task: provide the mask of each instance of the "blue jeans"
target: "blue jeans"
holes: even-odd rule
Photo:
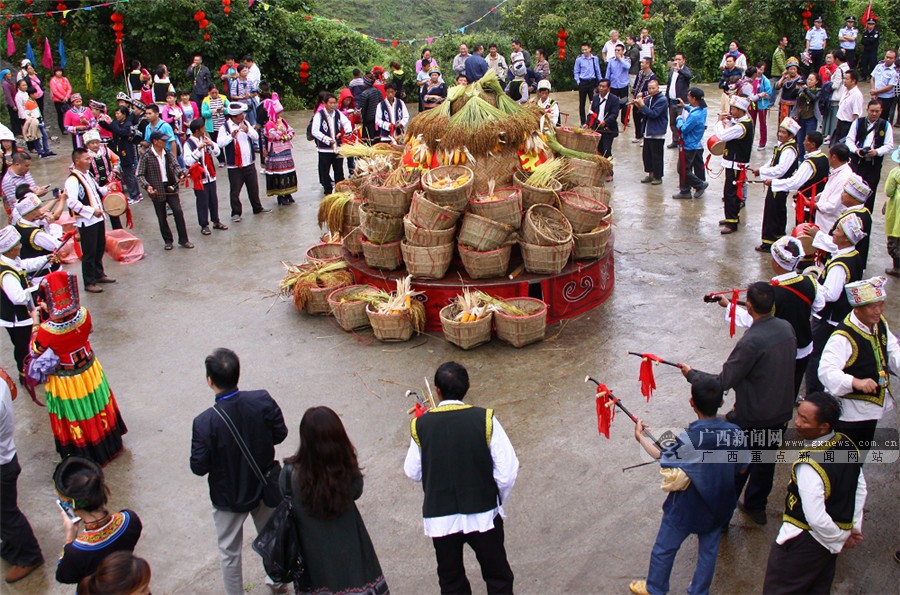
[[[805,151],[803,147],[803,143],[808,133],[816,130],[817,124],[818,123],[815,117],[811,118],[797,120],[800,128],[796,136],[798,155],[798,162],[803,159],[805,155]]]
[[[128,198],[132,200],[136,200],[141,198],[141,194],[135,175],[135,171],[136,165],[133,163],[128,165],[122,164],[120,166],[122,177],[122,179]]]
[[[652,595],[669,593],[669,580],[675,557],[681,545],[691,532],[676,527],[669,522],[665,512],[653,547],[647,579],[647,590]],[[690,594],[708,594],[714,573],[720,541],[721,527],[707,533],[698,534],[698,561],[691,583],[686,591]]]

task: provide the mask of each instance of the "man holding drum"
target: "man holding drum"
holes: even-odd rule
[[[85,291],[98,294],[104,290],[97,283],[112,283],[116,281],[105,274],[102,261],[106,246],[104,214],[101,201],[105,190],[99,187],[90,172],[91,158],[87,149],[79,147],[72,152],[73,169],[65,183],[66,203],[75,216],[75,224],[79,228],[82,252],[82,275]]]

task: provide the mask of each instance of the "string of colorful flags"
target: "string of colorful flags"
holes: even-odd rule
[[[116,0],[110,2],[61,10],[43,11],[39,13],[30,13],[10,14],[4,13],[2,16],[8,20],[15,18],[23,17],[27,18],[53,15],[57,14],[61,14],[63,18],[67,18],[69,13],[84,11],[87,12],[94,9],[128,3],[130,0]]]

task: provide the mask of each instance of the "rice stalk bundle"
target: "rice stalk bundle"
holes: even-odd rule
[[[526,316],[533,313],[533,312],[523,309],[480,291],[477,291],[478,298],[487,305],[491,310],[505,313],[514,316]]]
[[[410,120],[407,130],[407,138],[414,138],[421,135],[425,143],[433,147],[439,138],[441,139],[449,124],[450,118],[450,101],[444,101],[439,107],[421,112]]]
[[[333,233],[340,233],[343,226],[345,209],[347,205],[353,198],[353,194],[348,192],[335,192],[324,197],[321,202],[319,207],[317,219],[320,228],[324,225]]]
[[[354,143],[345,143],[338,147],[337,154],[344,158],[364,158],[369,159],[379,155],[383,156],[390,155],[395,152],[388,147],[390,146],[380,143],[372,146],[359,142]]]
[[[496,146],[498,137],[501,131],[500,120],[506,118],[505,114],[480,97],[473,97],[455,114],[451,118],[445,134],[441,140],[441,144],[446,148],[459,148],[466,147],[473,153],[477,155],[485,154]]]
[[[566,172],[567,164],[565,158],[551,158],[535,168],[527,180],[528,185],[536,188],[547,189],[554,189],[558,187]]]
[[[279,294],[283,297],[293,296],[294,303],[298,310],[303,308],[310,296],[313,289],[318,288],[334,287],[354,282],[352,275],[347,269],[348,265],[345,260],[327,263],[309,262],[302,265],[290,265],[283,263],[287,270],[287,274],[280,283]]]
[[[426,313],[424,305],[419,301],[412,298],[424,292],[411,290],[412,275],[396,280],[396,291],[390,294],[381,291],[360,294],[360,299],[370,304],[379,314],[401,314],[408,311],[415,333],[420,334],[426,330]]]
[[[417,181],[421,175],[421,169],[411,169],[401,166],[396,169],[387,176],[383,182],[382,187],[391,188],[405,188]]]
[[[609,159],[598,154],[590,154],[577,151],[568,148],[560,144],[555,134],[547,133],[547,144],[553,152],[564,157],[581,159],[591,161],[600,164],[601,168],[604,172],[604,176],[609,174],[612,170],[612,164]]]

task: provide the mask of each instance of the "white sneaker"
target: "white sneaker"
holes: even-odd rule
[[[638,143],[642,143],[642,139],[636,138],[635,138],[631,140],[631,142],[636,144]]]

